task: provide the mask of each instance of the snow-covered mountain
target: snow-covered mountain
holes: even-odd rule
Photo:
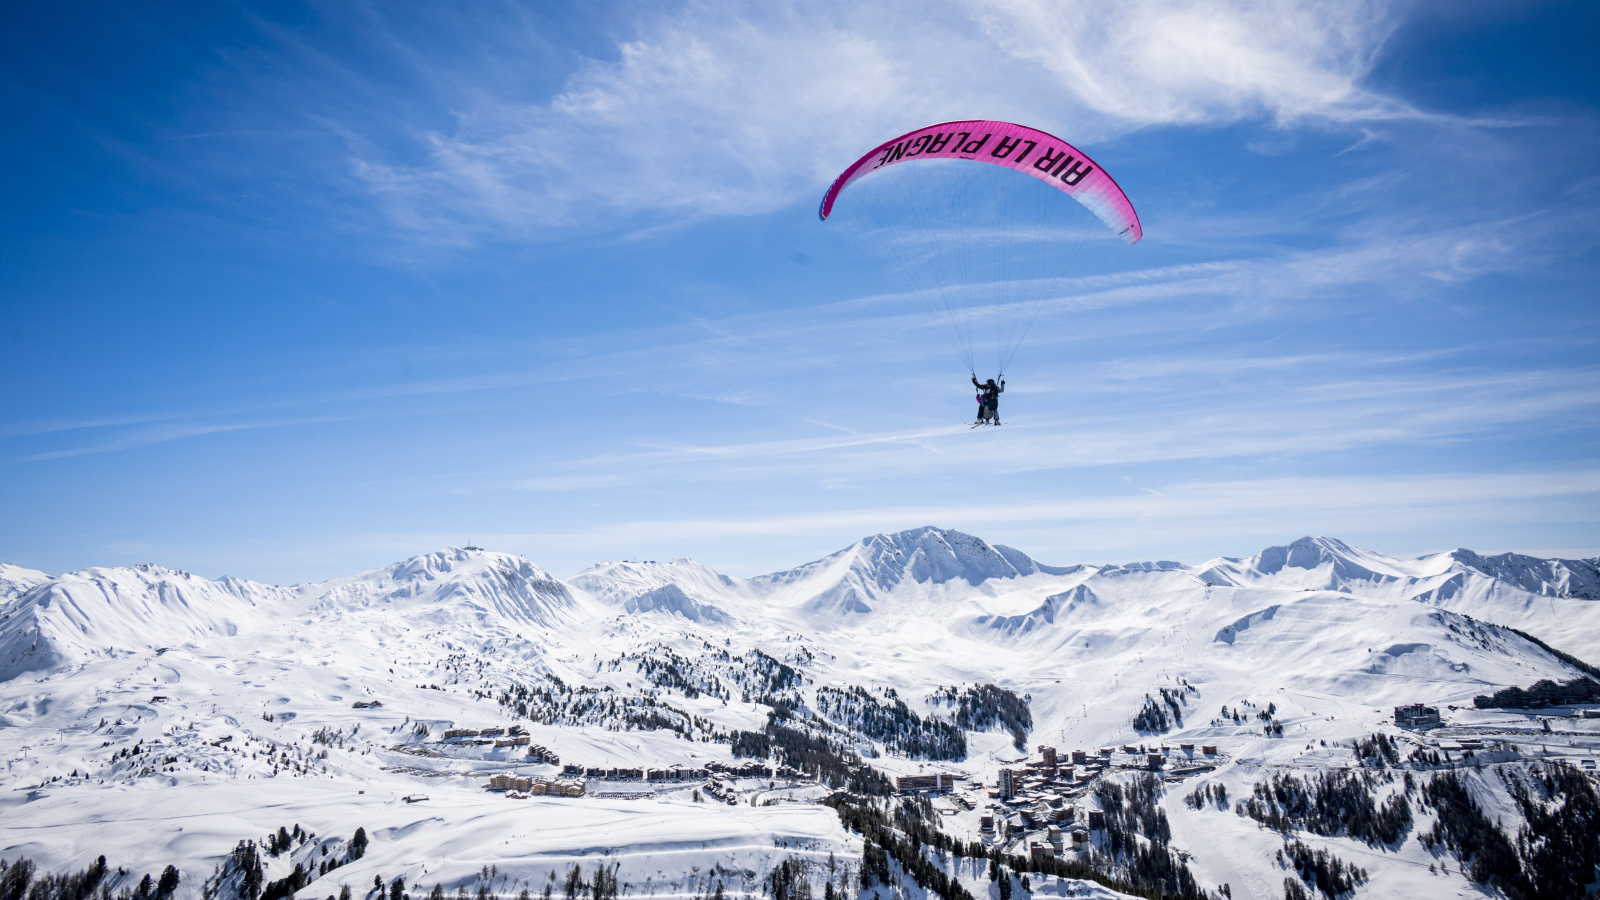
[[[307,614],[316,617],[380,609],[401,610],[410,621],[437,627],[491,625],[506,627],[518,625],[549,628],[572,625],[592,611],[562,582],[523,558],[506,554],[456,548],[428,554],[345,579],[298,587],[297,594],[308,601]]]
[[[0,603],[25,592],[32,587],[49,580],[50,576],[41,571],[23,568],[7,563],[0,563]]]
[[[212,581],[150,564],[131,568],[89,569],[36,583],[6,604],[0,627],[0,679],[12,678],[21,672],[83,664],[92,659],[113,657],[208,637],[230,636],[261,627],[271,619],[262,606],[289,598],[284,590],[237,579]]]
[[[697,803],[694,784],[595,781],[589,797],[510,800],[481,790],[492,773],[556,776],[568,764],[604,769],[702,769],[800,729],[853,765],[893,776],[943,771],[991,784],[1025,747],[1214,744],[1222,748],[1210,780],[1244,796],[1267,773],[1352,765],[1352,741],[1379,731],[1416,747],[1434,746],[1393,729],[1391,707],[1418,701],[1447,708],[1451,726],[1551,745],[1534,713],[1473,709],[1473,696],[1586,675],[1507,625],[1585,660],[1600,660],[1600,604],[1594,563],[1453,551],[1406,560],[1309,536],[1245,559],[1054,566],[961,532],[928,527],[869,537],[824,559],[755,578],[728,577],[692,560],[599,563],[563,583],[521,556],[453,547],[331,582],[282,588],[144,566],[51,576],[7,566],[0,573],[0,746],[7,763],[0,806],[0,859],[26,855],[49,870],[83,866],[92,847],[135,877],[169,862],[188,874],[176,900],[194,900],[234,845],[291,824],[344,843],[360,824],[373,843],[365,857],[332,871],[319,848],[271,858],[267,881],[309,863],[317,896],[403,875],[407,884],[533,893],[576,863],[615,862],[630,896],[761,892],[761,878],[784,858],[861,860],[863,843],[825,806],[825,785],[727,778],[739,805]],[[1174,785],[1160,802],[1197,876],[1242,897],[1282,897],[1282,873],[1270,859],[1281,841],[1231,813],[1222,820],[1184,804]],[[1300,833],[1373,870],[1374,894],[1430,893],[1429,853],[1413,841],[1388,850]],[[964,841],[978,840],[984,793],[969,794],[978,809],[949,805],[940,825]],[[1040,876],[1033,893],[1113,896],[1100,886]],[[445,730],[500,728],[525,727],[529,746],[503,736],[442,742]],[[983,870],[949,863],[974,893],[993,890]],[[1062,790],[1077,803],[1094,802],[1086,786]]]
[[[1583,657],[1600,659],[1600,571],[1588,561],[1540,560],[1514,554],[1484,557],[1465,549],[1404,559],[1355,548],[1330,537],[1305,537],[1287,546],[1273,547],[1247,559],[1217,559],[1196,567],[1198,576],[1209,582],[1238,586],[1337,591],[1355,595],[1419,601],[1506,626],[1522,629]]]
[[[752,584],[782,606],[802,613],[812,624],[824,627],[843,616],[872,614],[903,585],[942,586],[955,581],[974,588],[996,579],[1016,579],[1048,571],[1021,552],[1009,548],[992,546],[978,538],[957,531],[926,527],[892,534],[872,536],[823,559],[796,568],[752,579]],[[1061,574],[1066,570],[1050,570],[1052,574]]]
[[[1485,557],[1463,548],[1445,554],[1459,566],[1528,592],[1544,596],[1600,601],[1600,559],[1591,560],[1542,559],[1514,553],[1506,553]]]

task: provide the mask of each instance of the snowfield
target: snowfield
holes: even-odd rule
[[[991,795],[1000,776],[1048,746],[1106,762],[1031,790],[1077,817],[1060,826],[1067,834],[1101,805],[1099,782],[1134,783],[1152,752],[1165,753],[1158,805],[1170,823],[1170,846],[1204,890],[1244,898],[1283,898],[1285,841],[1299,841],[1367,871],[1359,896],[1497,896],[1469,879],[1458,856],[1418,840],[1438,818],[1397,776],[1460,771],[1490,820],[1521,822],[1514,786],[1545,761],[1600,758],[1600,719],[1574,718],[1575,709],[1474,709],[1473,698],[1505,687],[1589,677],[1569,660],[1600,662],[1600,564],[1458,551],[1401,560],[1325,538],[1305,538],[1247,559],[1056,567],[961,532],[924,528],[868,538],[825,559],[750,580],[725,576],[691,560],[600,563],[563,582],[520,556],[452,547],[337,581],[284,588],[144,566],[55,575],[0,565],[0,860],[31,859],[41,872],[76,872],[105,855],[113,895],[170,865],[180,870],[179,900],[238,894],[230,854],[243,840],[260,846],[265,883],[306,872],[302,896],[375,896],[372,883],[404,879],[404,894],[563,894],[569,872],[613,871],[624,896],[772,895],[770,875],[786,860],[799,860],[808,892],[919,899],[932,895],[892,861],[895,885],[860,886],[866,842],[823,800],[846,786],[820,769],[778,770],[781,742],[804,732],[858,771],[892,777],[943,773],[963,779],[928,807],[944,835],[1025,857],[1050,837],[1040,821],[1006,838],[980,829],[980,817],[1018,815]],[[1267,828],[1234,808],[1272,775],[1339,772],[1368,772],[1378,801],[1411,795],[1414,819],[1395,843]],[[1001,897],[985,862],[916,846],[975,897]],[[1126,896],[1092,880],[1033,873],[1018,896]],[[1392,708],[1418,701],[1441,710],[1443,726],[1425,732],[1397,729]],[[974,699],[981,684],[1015,697],[1011,720]],[[1375,770],[1358,741],[1392,740],[1398,759]],[[582,785],[582,796],[536,794],[531,784]],[[1185,798],[1221,786],[1229,800],[1195,807]],[[511,791],[484,790],[496,774],[529,780]],[[279,855],[263,849],[280,827],[296,837]],[[1109,864],[1106,832],[1094,830],[1093,851]],[[765,760],[772,772],[726,771]],[[351,854],[358,827],[369,844]]]

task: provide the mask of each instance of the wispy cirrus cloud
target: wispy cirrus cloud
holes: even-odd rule
[[[1039,0],[961,0],[914,4],[690,3],[673,11],[642,13],[612,59],[583,62],[555,96],[529,96],[504,72],[458,97],[453,125],[424,134],[425,161],[401,163],[369,151],[359,155],[356,172],[403,222],[459,229],[528,232],[622,214],[741,215],[774,210],[818,189],[855,157],[884,138],[930,121],[976,115],[1047,122],[1088,143],[1154,124],[1224,124],[1255,116],[1286,124],[1422,117],[1410,105],[1361,86],[1397,17],[1389,2],[1146,0],[1129,4]]]
[[[1228,259],[1057,281],[1038,305],[1036,374],[1013,391],[1118,397],[1184,396],[1188,406],[1167,413],[1161,434],[1130,420],[1103,419],[1085,411],[1049,413],[1044,419],[1071,436],[1021,430],[996,461],[1016,471],[1039,465],[1093,466],[1110,459],[1186,459],[1403,440],[1425,422],[1441,440],[1540,415],[1565,416],[1592,409],[1595,373],[1568,366],[1485,373],[1448,370],[1456,350],[1312,353],[1227,347],[1166,345],[1208,330],[1285,316],[1287,329],[1311,327],[1349,312],[1349,304],[1321,305],[1362,285],[1381,285],[1385,293],[1413,293],[1443,270],[1462,277],[1523,270],[1540,260],[1521,249],[1542,239],[1540,230],[1512,220],[1402,236],[1375,231],[1358,242],[1258,259]],[[807,373],[855,370],[863,358],[906,359],[932,352],[932,342],[889,341],[886,335],[917,335],[931,326],[912,298],[886,294],[788,310],[752,312],[676,325],[615,331],[600,351],[579,342],[542,348],[474,343],[470,351],[479,371],[459,374],[461,354],[425,346],[402,351],[433,374],[405,381],[365,380],[357,367],[309,379],[326,387],[240,403],[219,401],[151,412],[0,423],[7,464],[108,453],[222,433],[368,418],[435,414],[440,402],[472,394],[487,403],[517,403],[522,391],[564,383],[563,392],[610,395],[645,392],[736,406],[784,406],[812,418],[852,417],[861,404],[819,404],[796,395],[783,380]],[[581,483],[596,476],[582,467],[627,460],[633,482],[655,467],[698,459],[787,460],[786,465],[837,469],[854,454],[874,454],[867,467],[967,465],[972,459],[940,445],[952,429],[902,422],[889,430],[851,426],[848,433],[697,446],[646,440],[624,455],[560,464],[580,467],[543,478],[512,480],[525,490]],[[1107,342],[1132,343],[1124,356],[1058,369],[1048,361],[1053,353]],[[1237,378],[1281,379],[1282,390],[1237,392]],[[1426,378],[1396,375],[1426,356],[1434,370]],[[894,453],[951,452],[945,461],[894,459]],[[822,393],[854,395],[854,389],[828,375]],[[1183,445],[1164,434],[1215,435]],[[980,319],[994,311],[981,306],[966,314]]]
[[[988,35],[1005,51],[1050,73],[1086,107],[1126,125],[1223,123],[1265,114],[1286,125],[1310,119],[1343,122],[1418,117],[1423,114],[1404,102],[1361,86],[1396,23],[1395,5],[1387,0],[1351,0],[1340,2],[1222,2],[1215,0],[1144,0],[1114,4],[1059,0],[970,0]]]

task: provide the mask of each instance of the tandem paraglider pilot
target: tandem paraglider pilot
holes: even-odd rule
[[[974,386],[978,388],[980,392],[977,398],[979,404],[978,419],[974,424],[986,424],[1001,425],[998,416],[998,395],[1003,392],[1005,382],[1003,378],[996,384],[995,379],[991,378],[980,384],[972,373],[971,379]]]
[[[892,261],[894,270],[913,276],[915,294],[928,298],[927,308],[954,343],[978,393],[979,419],[972,425],[998,424],[998,397],[1006,385],[1003,379],[1049,296],[1026,297],[1012,292],[1055,284],[1054,277],[1075,272],[1071,265],[1057,272],[1055,260],[1067,258],[1056,238],[1040,242],[1027,234],[1074,235],[1101,246],[1101,230],[1067,225],[1067,218],[1085,210],[1128,246],[1140,241],[1144,232],[1130,199],[1105,169],[1068,141],[1037,128],[998,120],[971,119],[932,124],[880,143],[841,171],[822,198],[817,217],[826,222],[849,187],[870,176],[881,189],[850,192],[860,203],[860,224],[859,235],[867,247],[906,248],[901,238],[923,241],[915,255],[928,261],[907,268],[904,258]],[[974,322],[992,319],[996,378],[978,383]],[[989,235],[1014,237],[1014,243],[996,243],[994,256],[971,252],[971,243],[947,227],[971,222],[973,240],[991,241]],[[973,304],[972,286],[991,283],[1005,290],[992,293],[990,305]],[[1032,232],[1009,212],[1031,209],[1036,213]],[[992,181],[979,178],[991,167],[1008,170],[1018,177],[997,174]],[[995,205],[972,205],[967,200],[990,196],[992,200],[1014,196]],[[1036,273],[1029,279],[1009,278],[1012,271]],[[1041,194],[1040,183],[1052,189]],[[1005,221],[994,218],[1003,209]]]

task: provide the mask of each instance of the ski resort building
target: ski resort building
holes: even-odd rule
[[[1440,726],[1442,721],[1438,708],[1425,706],[1420,703],[1394,708],[1394,719],[1397,726],[1404,728],[1428,728]]]
[[[531,790],[534,784],[533,779],[503,774],[498,774],[491,777],[486,789],[490,791],[506,791],[510,790],[525,791]]]
[[[948,773],[936,773],[931,775],[924,775],[902,776],[896,778],[896,786],[898,791],[902,793],[911,793],[925,791],[940,792],[954,790],[955,777]]]
[[[534,796],[561,796],[576,797],[583,796],[586,792],[586,783],[582,780],[562,780],[536,779],[533,784],[531,792]]]
[[[1019,788],[1020,776],[1012,769],[1000,769],[998,777],[998,794],[1000,800],[1009,800],[1015,797]]]

